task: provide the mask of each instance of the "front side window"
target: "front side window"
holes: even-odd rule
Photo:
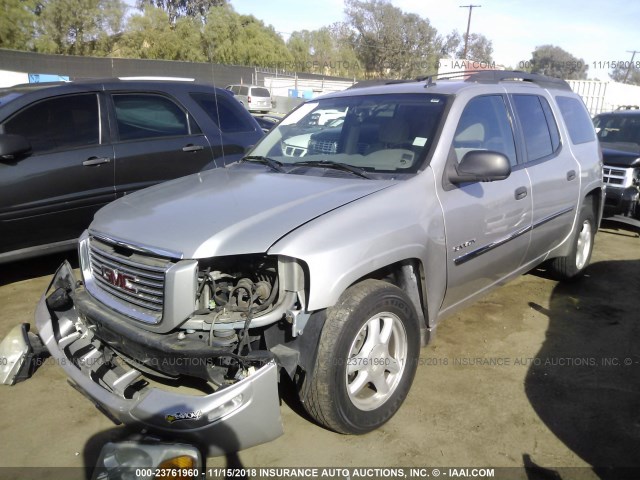
[[[121,141],[172,136],[189,135],[189,120],[185,112],[172,101],[159,95],[141,94],[113,94],[113,99],[117,124],[118,137]]]
[[[83,94],[58,97],[38,102],[23,109],[3,124],[3,133],[23,135],[30,143],[34,154],[46,152],[63,150],[100,144],[99,111],[98,98],[96,94]]]
[[[454,136],[453,147],[457,159],[459,163],[467,152],[477,150],[489,150],[504,154],[509,160],[513,167],[517,162],[513,132],[503,97],[499,95],[488,95],[473,98],[466,106],[461,116]]]
[[[554,122],[550,128],[545,111],[541,102],[546,100],[537,95],[513,95],[514,107],[522,128],[527,153],[528,161],[535,161],[551,155],[556,151],[557,145],[554,149],[554,138],[557,138],[557,127]]]
[[[351,96],[318,100],[304,104],[288,116],[263,139],[252,152],[252,155],[267,156],[284,164],[295,164],[301,162],[322,162],[343,163],[370,171],[416,173],[432,144],[445,107],[446,96],[434,94],[390,94],[384,95]]]

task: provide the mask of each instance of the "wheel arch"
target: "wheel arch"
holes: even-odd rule
[[[429,326],[430,324],[428,307],[429,303],[426,277],[424,266],[421,260],[417,258],[409,258],[394,262],[364,275],[352,282],[349,287],[368,279],[375,279],[385,281],[398,287],[404,291],[409,297],[416,312],[419,324],[421,339],[421,345],[424,346],[429,342]]]

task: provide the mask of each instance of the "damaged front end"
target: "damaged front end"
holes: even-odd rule
[[[76,280],[68,262],[61,266],[37,306],[36,324],[40,337],[54,359],[67,373],[70,383],[116,423],[133,424],[148,431],[201,446],[212,456],[232,452],[272,440],[282,434],[277,384],[278,366],[272,355],[265,350],[251,351],[248,327],[256,308],[273,300],[280,290],[266,269],[262,280],[250,287],[248,282],[234,281],[230,288],[228,277],[207,267],[198,269],[194,284],[196,310],[185,324],[166,332],[150,323],[146,329],[120,313],[107,309],[90,294],[87,277],[97,283],[96,274],[113,271],[113,267],[100,268],[97,262],[82,263],[86,287]],[[128,288],[127,282],[137,276],[110,283]],[[246,335],[238,335],[238,322]],[[271,303],[263,309],[273,308]]]

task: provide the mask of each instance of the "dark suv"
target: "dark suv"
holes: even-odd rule
[[[640,109],[636,107],[624,107],[613,112],[597,115],[594,119],[594,124],[603,149],[604,169],[604,179],[606,186],[605,214],[609,216],[614,215],[620,215],[640,220]]]
[[[224,90],[191,82],[115,80],[21,85],[0,90],[0,263],[74,247],[78,235],[89,225],[95,211],[112,200],[156,183],[230,163],[241,157],[247,147],[256,143],[264,133],[249,113]]]

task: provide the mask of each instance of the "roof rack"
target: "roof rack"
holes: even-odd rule
[[[567,82],[561,79],[538,74],[512,70],[464,70],[437,74],[426,75],[411,79],[404,79],[398,80],[386,79],[366,80],[358,82],[348,88],[351,89],[394,84],[418,82],[426,82],[425,88],[434,85],[436,80],[444,80],[463,79],[467,82],[483,83],[490,84],[498,83],[502,81],[519,81],[531,83],[547,88],[553,88],[571,91],[571,88]]]
[[[636,110],[640,110],[640,106],[636,105],[621,105],[616,108],[616,111]]]
[[[561,79],[538,74],[530,73],[521,71],[499,70],[483,70],[470,75],[465,81],[469,82],[484,83],[497,83],[503,81],[520,81],[533,83],[546,88],[553,88],[571,91],[571,88],[567,82]]]

